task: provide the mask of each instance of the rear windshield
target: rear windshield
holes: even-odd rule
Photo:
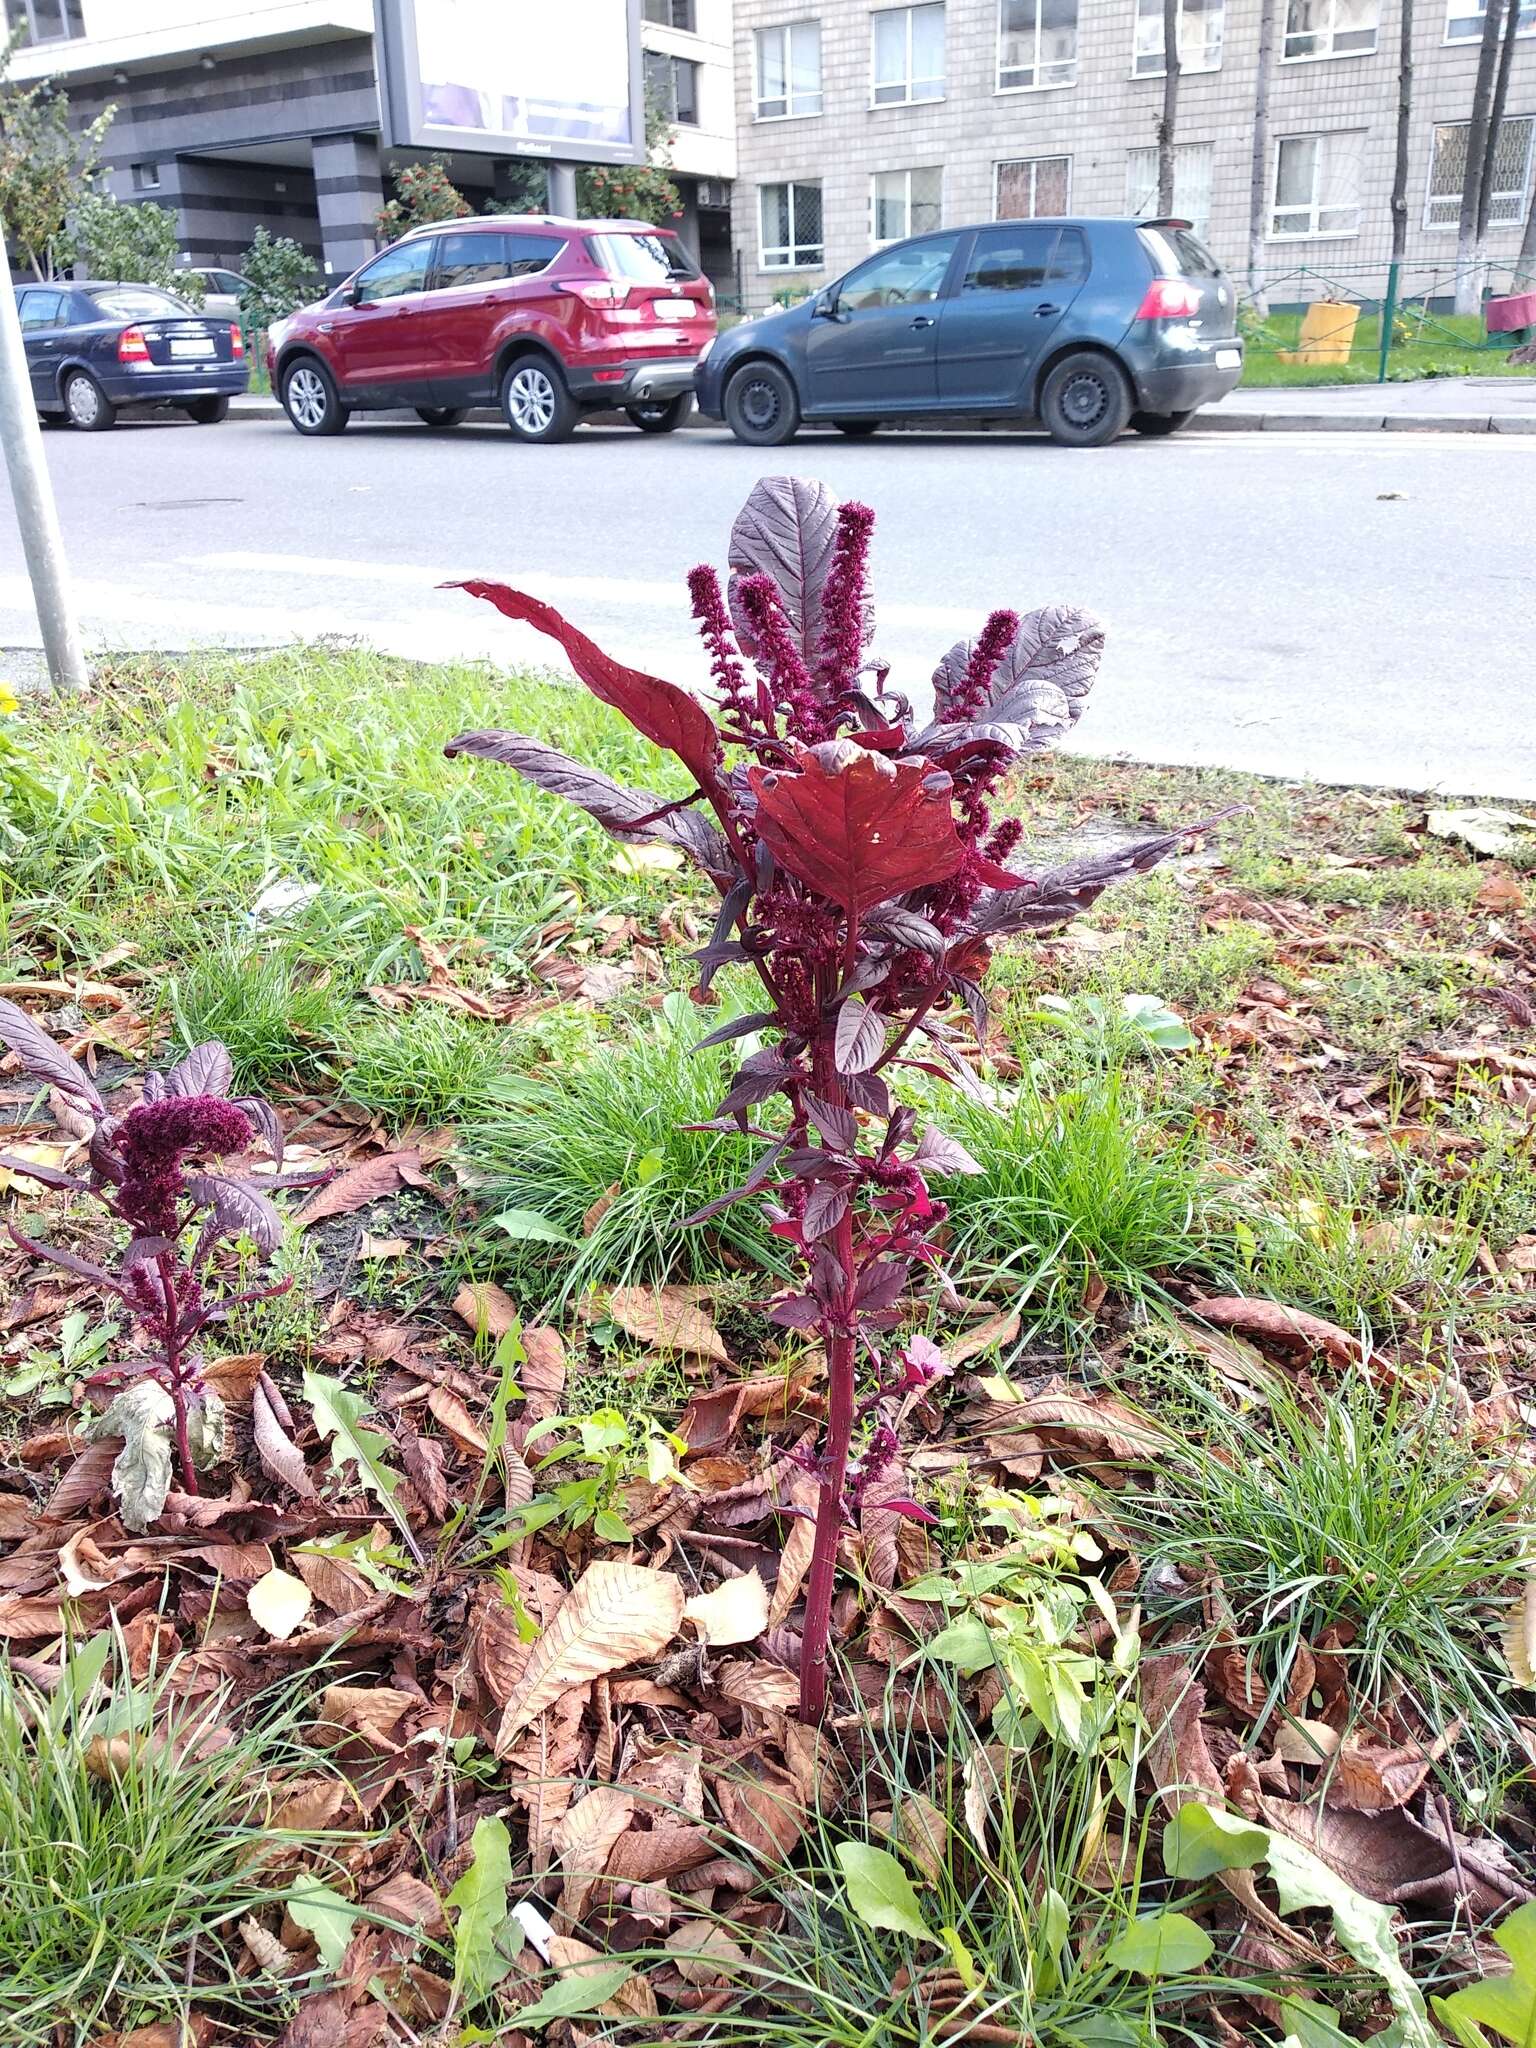
[[[698,278],[702,273],[692,257],[675,237],[661,234],[611,233],[586,237],[588,250],[593,259],[607,275],[640,283],[658,284]]]
[[[1191,228],[1143,227],[1139,232],[1159,274],[1215,278],[1222,274],[1218,263]]]
[[[193,309],[179,299],[149,287],[131,286],[93,292],[90,296],[106,314],[128,318],[161,317],[189,314]]]

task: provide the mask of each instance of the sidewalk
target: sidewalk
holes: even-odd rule
[[[1372,431],[1536,434],[1536,374],[1530,377],[1425,379],[1412,382],[1304,388],[1243,387],[1197,413],[1191,431]],[[266,395],[248,394],[232,399],[232,419],[278,419],[284,416],[276,401]],[[484,408],[470,415],[477,421],[495,422],[501,417],[494,408]],[[688,423],[692,428],[722,428],[696,414]],[[399,418],[398,414],[382,413],[362,415],[382,419]],[[999,423],[992,431],[1018,431]]]

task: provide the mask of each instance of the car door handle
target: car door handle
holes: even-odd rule
[[[912,321],[910,326],[914,329],[927,329],[937,324],[933,317],[918,314]]]
[[[1035,317],[1044,317],[1057,315],[1062,311],[1061,307],[1053,303],[1044,303],[1035,308]]]

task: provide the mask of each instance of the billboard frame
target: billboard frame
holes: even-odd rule
[[[377,69],[382,142],[388,147],[427,150],[437,154],[480,155],[489,158],[526,158],[576,164],[640,164],[646,160],[643,60],[641,37],[641,0],[624,0],[628,40],[629,106],[632,141],[629,146],[595,141],[545,139],[433,124],[425,120],[416,25],[419,4],[430,7],[434,0],[375,0]]]

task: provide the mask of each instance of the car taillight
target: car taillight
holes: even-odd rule
[[[586,305],[593,308],[608,309],[625,305],[628,301],[629,289],[627,285],[607,281],[565,283],[561,288],[581,298]]]
[[[1201,304],[1201,295],[1198,288],[1182,280],[1160,277],[1153,279],[1146,292],[1136,317],[1140,319],[1185,318],[1199,312]]]
[[[239,326],[232,326],[230,332],[232,358],[241,359],[245,354],[245,348],[242,331]]]
[[[118,361],[125,363],[150,361],[150,351],[143,332],[138,326],[129,326],[120,332],[117,348]]]

